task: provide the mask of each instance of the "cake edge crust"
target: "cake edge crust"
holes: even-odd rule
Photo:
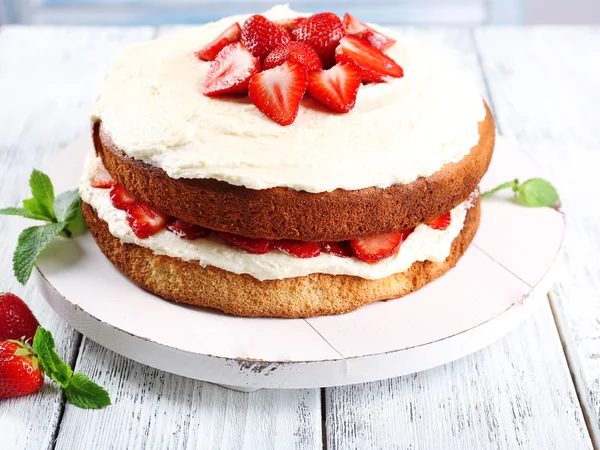
[[[487,104],[485,104],[486,117],[479,125],[480,140],[462,160],[447,165],[429,177],[422,177],[408,184],[379,188],[374,187],[356,190],[337,189],[331,192],[311,193],[283,187],[255,190],[212,179],[173,179],[163,170],[130,157],[115,145],[110,135],[100,122],[93,124],[93,135],[96,152],[102,159],[107,170],[117,181],[139,199],[175,217],[213,230],[233,233],[254,238],[279,239],[293,239],[307,241],[339,241],[403,230],[431,220],[453,209],[474,191],[487,170],[492,156],[495,139],[495,123]]]
[[[203,267],[196,261],[190,262],[164,255],[156,255],[149,249],[133,244],[125,244],[111,234],[107,225],[89,204],[82,202],[82,215],[92,235],[100,249],[119,271],[140,287],[167,300],[216,309],[238,316],[255,317],[302,318],[346,313],[373,302],[399,298],[417,290],[439,277],[455,266],[473,240],[480,222],[480,197],[467,212],[463,228],[452,244],[450,255],[442,262],[415,262],[407,271],[376,280],[371,280],[345,275],[314,274],[294,278],[261,281],[247,274],[236,274],[211,266]]]

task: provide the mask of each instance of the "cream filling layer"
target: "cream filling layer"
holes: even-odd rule
[[[210,98],[201,94],[200,89],[211,63],[197,60],[194,54],[236,20],[242,25],[248,15],[239,15],[133,46],[116,59],[107,73],[99,99],[91,111],[91,120],[102,122],[117,146],[130,156],[163,169],[173,178],[211,178],[253,189],[263,189],[279,186],[316,193],[341,189],[349,190],[409,183],[421,176],[426,177],[438,171],[446,164],[461,160],[479,140],[478,123],[485,118],[484,104],[475,84],[444,55],[430,50],[408,36],[375,26],[396,39],[397,43],[385,52],[404,68],[404,78],[361,86],[354,109],[349,114],[335,114],[307,98],[302,103],[298,117],[292,125],[283,127],[266,117],[245,97]],[[302,15],[284,6],[277,6],[263,14],[273,20]]]
[[[297,258],[276,250],[262,255],[250,254],[227,245],[215,236],[210,235],[193,241],[186,240],[166,230],[144,239],[137,238],[129,226],[125,211],[116,209],[112,204],[110,197],[110,189],[98,189],[92,187],[91,182],[94,176],[102,167],[101,160],[92,150],[86,160],[84,173],[80,181],[79,188],[82,200],[92,206],[101,220],[107,223],[111,234],[125,243],[134,244],[151,249],[156,254],[169,256],[188,261],[196,261],[204,267],[208,265],[239,274],[248,274],[260,280],[280,279],[298,277],[316,273],[339,275],[352,275],[367,279],[378,279],[406,271],[414,262],[428,260],[438,262],[444,261],[449,255],[452,242],[462,230],[470,201],[466,201],[451,211],[451,225],[446,230],[436,230],[423,224],[416,227],[413,233],[402,243],[398,252],[394,255],[375,264],[369,264],[354,258],[343,258],[327,254],[305,259]]]

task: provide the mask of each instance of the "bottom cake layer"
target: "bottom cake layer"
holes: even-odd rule
[[[84,219],[98,245],[107,258],[125,275],[141,287],[165,299],[216,309],[239,316],[260,317],[281,317],[292,318],[345,313],[372,302],[402,297],[420,288],[442,275],[455,266],[470,244],[478,229],[480,217],[480,198],[476,199],[474,205],[468,210],[463,229],[453,242],[450,254],[444,262],[423,261],[414,263],[407,271],[384,278],[373,280],[344,275],[315,274],[287,279],[260,281],[250,275],[228,272],[211,266],[203,267],[196,262],[190,262],[167,256],[153,254],[151,250],[132,244],[124,244],[111,234],[106,223],[100,219],[90,205],[82,202],[82,211]]]

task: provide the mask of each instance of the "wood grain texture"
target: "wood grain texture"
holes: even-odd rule
[[[113,54],[129,42],[150,37],[152,29],[121,31],[117,29],[98,30],[47,28],[32,30],[22,27],[3,27],[0,36],[0,198],[0,207],[16,205],[23,199],[29,197],[28,177],[33,166],[39,168],[64,146],[79,135],[88,132],[87,109],[95,97],[104,70]],[[3,434],[1,449],[51,448],[63,410],[64,400],[60,391],[48,380],[41,392],[33,396],[0,402],[0,429],[11,431]],[[22,288],[12,275],[12,254],[20,231],[34,222],[12,217],[0,216],[0,291],[10,291],[22,297],[29,305],[42,325],[53,332],[60,354],[71,363],[75,362],[81,336],[62,321],[38,294],[32,282]]]
[[[505,338],[489,347],[463,359],[432,370],[385,381],[328,389],[326,399],[326,424],[328,448],[341,449],[590,449],[591,444],[572,384],[551,313],[547,303],[535,315]]]
[[[87,373],[106,387],[111,394],[114,405],[101,411],[84,411],[68,404],[57,440],[56,449],[80,449],[82,441],[90,448],[141,449],[321,449],[321,418],[319,390],[262,390],[249,394],[159,371],[124,358],[84,338],[82,349],[78,362],[78,369]]]
[[[496,119],[502,133],[517,140],[522,151],[528,153],[540,166],[556,186],[560,194],[567,219],[567,234],[561,276],[551,294],[551,302],[561,333],[573,375],[576,381],[582,404],[589,418],[590,428],[596,447],[600,446],[600,299],[600,210],[598,206],[598,170],[600,163],[600,86],[597,75],[600,70],[600,59],[596,57],[600,48],[600,27],[538,27],[533,28],[480,29],[475,34],[496,111]]]

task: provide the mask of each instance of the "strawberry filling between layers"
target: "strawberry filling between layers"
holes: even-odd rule
[[[247,273],[261,280],[288,278],[317,273],[345,274],[371,279],[381,278],[407,270],[414,262],[423,260],[442,261],[448,256],[451,244],[462,228],[470,201],[465,202],[450,212],[428,223],[409,230],[340,242],[306,242],[290,240],[279,240],[253,239],[229,233],[212,231],[170,216],[138,200],[109,177],[100,160],[92,150],[88,157],[84,174],[80,182],[81,198],[95,209],[99,217],[107,223],[111,233],[125,243],[132,243],[149,248],[156,254],[164,254],[186,260],[198,260],[202,266],[211,265],[236,273]]]

